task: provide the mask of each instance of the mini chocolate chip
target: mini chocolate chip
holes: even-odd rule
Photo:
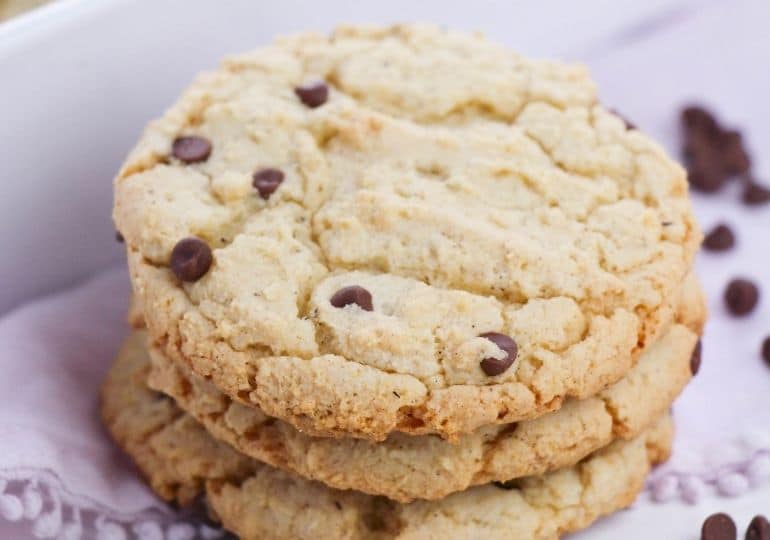
[[[697,374],[699,370],[701,364],[702,344],[701,340],[698,340],[692,352],[690,361],[690,365],[691,373],[693,376]]]
[[[302,102],[302,103],[311,108],[315,108],[325,103],[328,98],[328,88],[326,84],[321,82],[314,83],[298,87],[294,90],[296,94]]]
[[[273,168],[264,168],[254,173],[253,178],[253,186],[258,190],[260,197],[266,200],[273,194],[283,181],[285,176],[281,170]]]
[[[688,181],[691,187],[696,190],[707,193],[712,193],[718,191],[724,185],[728,178],[720,162],[713,156],[708,158],[699,158],[691,163],[688,167]]]
[[[335,507],[339,510],[342,510],[342,506],[340,502],[336,501],[334,501],[334,503]]]
[[[725,251],[731,249],[735,243],[735,238],[732,230],[725,224],[718,224],[706,235],[703,244],[704,248],[710,251]]]
[[[373,311],[372,295],[369,291],[362,287],[355,285],[342,288],[333,295],[330,300],[331,305],[337,308],[342,308],[351,304],[355,304],[365,311]]]
[[[489,332],[478,336],[489,340],[506,353],[506,357],[502,359],[498,359],[491,357],[483,359],[480,363],[481,368],[487,376],[492,376],[499,375],[507,370],[514,362],[517,356],[518,350],[517,345],[513,339],[507,335],[495,332]]]
[[[770,367],[770,336],[767,336],[763,342],[761,349],[761,353],[764,360],[766,364]]]
[[[770,202],[770,189],[767,188],[751,180],[750,180],[745,184],[742,196],[742,200],[744,204],[751,206],[764,204]]]
[[[729,515],[722,513],[717,513],[708,517],[703,523],[701,531],[701,540],[736,540],[737,536],[737,531],[735,523]]]
[[[749,171],[751,164],[750,158],[743,144],[741,134],[736,131],[725,131],[720,135],[718,143],[722,159],[726,172],[731,175],[745,174]]]
[[[695,105],[691,105],[684,108],[681,113],[681,121],[684,128],[689,131],[712,132],[718,130],[718,125],[715,118],[710,111],[700,106]]]
[[[508,481],[494,481],[493,484],[494,485],[499,488],[505,490],[512,490],[517,488],[518,486],[516,482],[516,480],[510,480]]]
[[[732,314],[738,316],[748,315],[757,305],[759,298],[759,289],[754,283],[746,279],[734,279],[730,282],[725,290],[724,297],[727,306]]]
[[[173,272],[181,281],[192,282],[196,281],[206,274],[210,267],[213,259],[211,250],[207,243],[199,238],[195,237],[189,237],[179,241],[172,250],[171,259],[171,268]]]
[[[115,236],[116,241],[119,243],[124,243],[125,240],[122,234],[118,231],[116,231]]]
[[[758,515],[753,518],[748,527],[745,538],[747,540],[770,540],[770,523],[763,515]]]
[[[187,136],[174,139],[172,149],[172,155],[184,163],[194,163],[207,160],[211,152],[212,148],[211,143],[205,138],[198,136]]]

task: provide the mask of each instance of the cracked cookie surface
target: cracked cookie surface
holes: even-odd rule
[[[433,435],[415,436],[395,433],[379,443],[356,439],[335,439],[308,436],[290,425],[230,399],[212,384],[179,363],[168,359],[155,347],[143,353],[147,345],[140,330],[131,339],[128,353],[144,364],[151,363],[148,386],[170,396],[209,431],[213,437],[228,443],[242,453],[278,468],[341,489],[352,489],[405,502],[415,499],[438,499],[473,485],[534,475],[572,465],[618,438],[631,439],[648,427],[666,411],[691,377],[690,360],[704,320],[703,300],[699,295],[683,301],[678,319],[690,325],[676,324],[669,328],[664,336],[642,354],[638,362],[620,381],[593,397],[582,400],[569,399],[561,409],[534,420],[483,428],[452,443]]]
[[[672,438],[672,425],[668,415],[633,440],[616,442],[572,467],[538,477],[524,478],[505,488],[491,484],[474,487],[438,501],[418,501],[406,505],[352,491],[334,490],[320,483],[292,476],[250,459],[210,436],[205,429],[168,399],[144,386],[149,367],[139,348],[128,346],[110,371],[102,391],[102,415],[112,435],[135,461],[155,491],[164,498],[188,505],[203,492],[214,515],[230,530],[247,540],[265,538],[290,539],[342,538],[382,540],[462,537],[554,539],[564,533],[586,527],[598,517],[629,505],[642,488],[651,464],[667,458]]]
[[[218,71],[201,76],[162,118],[150,124],[116,179],[114,217],[127,245],[132,280],[153,339],[169,358],[182,362],[235,399],[312,433],[382,440],[391,432],[435,433],[452,438],[487,425],[514,422],[557,409],[566,397],[587,397],[621,378],[646,346],[654,342],[673,317],[672,300],[690,268],[701,235],[691,213],[684,171],[652,141],[597,104],[595,87],[582,67],[521,58],[476,36],[441,31],[431,27],[401,26],[380,29],[342,28],[328,37],[309,34],[286,38],[255,52],[226,60]],[[179,241],[192,235],[204,241],[213,254],[201,277],[186,282],[172,271],[171,254]],[[336,293],[352,286],[366,290],[371,305],[331,303]],[[485,335],[506,335],[518,345],[515,360]],[[174,143],[181,137],[201,137],[210,143],[179,154]],[[308,83],[325,81],[325,102],[308,101]],[[505,369],[483,370],[485,359]]]

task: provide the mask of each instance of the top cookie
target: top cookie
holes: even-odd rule
[[[524,59],[475,36],[444,32],[431,27],[400,26],[381,29],[342,28],[329,37],[303,34],[224,62],[219,71],[201,76],[167,113],[149,126],[116,179],[114,217],[127,245],[132,277],[151,335],[169,357],[184,362],[234,398],[314,434],[382,439],[390,432],[438,433],[449,438],[489,424],[514,422],[557,408],[566,396],[585,397],[618,380],[669,322],[701,236],[690,210],[684,171],[649,139],[597,104],[595,87],[582,67]]]

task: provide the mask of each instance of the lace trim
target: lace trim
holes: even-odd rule
[[[694,472],[662,469],[651,474],[647,484],[646,490],[654,502],[663,503],[679,499],[689,504],[696,504],[707,495],[727,497],[736,497],[742,495],[751,489],[755,489],[770,483],[770,446],[758,447],[745,437],[742,443],[743,451],[728,446],[727,453],[739,453],[746,457],[735,459],[721,459],[717,465],[710,467],[710,471]],[[723,448],[714,451],[715,461],[725,452]]]
[[[201,523],[192,518],[185,518],[161,507],[148,509],[134,514],[124,514],[113,511],[88,498],[69,493],[62,485],[58,477],[49,471],[29,469],[0,470],[0,517],[7,522],[28,522],[31,537],[44,539],[53,538],[60,540],[83,540],[93,538],[100,540],[214,540],[225,537],[225,531]]]

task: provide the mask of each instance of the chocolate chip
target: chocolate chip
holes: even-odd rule
[[[706,235],[703,244],[704,248],[710,251],[725,251],[730,249],[734,246],[735,240],[732,230],[725,224],[718,224]]]
[[[725,183],[728,177],[718,157],[713,155],[709,157],[699,157],[690,161],[688,168],[688,180],[691,187],[701,192],[712,193],[718,191]]]
[[[315,108],[325,103],[328,98],[328,88],[326,84],[321,82],[314,83],[298,87],[294,90],[296,94],[302,102],[302,103],[311,108]]]
[[[691,373],[694,377],[698,373],[701,363],[702,348],[702,344],[701,340],[698,340],[693,350],[691,355],[690,364]]]
[[[115,236],[116,241],[119,243],[124,243],[125,240],[122,234],[118,231],[116,231]]]
[[[767,336],[763,342],[761,349],[761,353],[764,360],[766,364],[770,367],[770,336]]]
[[[276,190],[284,180],[284,174],[281,170],[273,168],[264,168],[253,174],[253,185],[258,191],[261,198],[267,200]]]
[[[492,376],[499,375],[507,370],[514,362],[517,356],[518,350],[517,345],[513,339],[507,335],[495,332],[489,332],[478,336],[489,340],[506,353],[506,357],[502,359],[498,359],[491,357],[483,359],[480,363],[481,368],[487,376]]]
[[[745,184],[742,196],[743,203],[751,206],[765,204],[770,202],[770,189],[758,184],[754,180],[750,180]]]
[[[342,506],[340,502],[338,501],[334,501],[334,503],[335,507],[339,510],[342,510]]]
[[[152,397],[154,402],[158,403],[163,402],[169,402],[172,400],[171,399],[168,395],[161,392],[152,392]]]
[[[745,174],[749,171],[751,164],[750,158],[748,153],[744,147],[741,134],[736,131],[724,131],[719,138],[719,145],[721,155],[726,172],[731,175]]]
[[[731,281],[725,290],[724,297],[727,306],[729,310],[733,315],[740,316],[747,315],[756,307],[759,297],[759,289],[754,283],[746,279],[739,278]]]
[[[770,540],[770,523],[763,515],[758,515],[753,518],[748,527],[745,538],[747,540]]]
[[[736,540],[737,536],[737,531],[736,526],[731,517],[723,513],[717,513],[708,517],[703,523],[701,531],[701,540]]]
[[[212,148],[211,143],[205,138],[198,136],[187,136],[181,137],[174,140],[172,148],[172,155],[184,163],[194,163],[204,161],[209,158]]]
[[[337,308],[342,308],[351,304],[355,304],[365,311],[373,311],[372,297],[369,291],[362,287],[355,285],[342,288],[333,295],[330,300],[331,305]]]
[[[718,128],[717,122],[711,112],[701,106],[696,105],[692,105],[684,108],[681,113],[681,121],[684,128],[689,131],[712,132]]]
[[[171,259],[171,268],[173,272],[181,281],[192,282],[196,281],[206,274],[210,267],[213,259],[211,250],[207,243],[199,238],[195,237],[189,237],[179,241],[172,250]]]
[[[684,152],[690,184],[694,189],[706,192],[714,192],[719,190],[725,182],[739,175],[744,175],[749,172],[751,165],[750,155],[743,143],[742,136],[738,131],[724,129],[709,111],[699,106],[692,106],[684,109],[681,115],[684,137]]]

